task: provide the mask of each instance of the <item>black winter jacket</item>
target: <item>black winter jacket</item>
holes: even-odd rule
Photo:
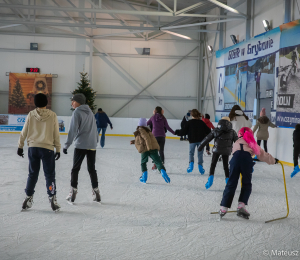
[[[201,142],[211,131],[210,129],[202,120],[198,119],[192,119],[188,121],[187,122],[184,128],[180,130],[176,130],[175,133],[175,135],[179,136],[183,136],[188,135],[189,143],[194,143]]]
[[[294,130],[293,135],[294,148],[295,147],[300,147],[300,130],[296,130],[298,129]]]
[[[182,121],[181,124],[181,128],[183,129],[186,125],[188,121],[187,119],[186,121],[186,116],[184,116]]]
[[[232,146],[234,141],[238,140],[238,137],[236,133],[232,128],[232,123],[227,120],[221,119],[218,124],[216,128],[202,141],[198,149],[200,152],[211,140],[215,139],[214,144],[214,148],[213,146],[212,152],[217,153],[223,155],[230,155],[232,151]]]

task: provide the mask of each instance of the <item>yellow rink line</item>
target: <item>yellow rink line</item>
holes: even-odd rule
[[[134,137],[134,135],[126,135],[110,134],[105,134],[105,136],[110,136],[125,137]],[[283,164],[289,166],[294,167],[294,164],[292,163],[281,161]],[[0,134],[6,133],[7,134],[19,134],[22,132],[0,132]],[[178,140],[181,138],[177,137],[166,137],[166,139],[174,139]],[[67,133],[60,133],[60,135],[67,135]],[[213,145],[212,144],[208,144],[211,146],[209,147],[213,147]],[[101,137],[101,134],[100,135]]]
[[[225,86],[224,88],[234,97],[237,102],[238,102],[238,97]],[[242,101],[240,103],[243,109],[244,108],[245,110],[245,103],[246,102]]]

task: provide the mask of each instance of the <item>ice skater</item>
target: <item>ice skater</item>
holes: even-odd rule
[[[73,161],[73,167],[71,171],[71,185],[69,194],[66,198],[68,202],[72,203],[75,201],[78,190],[78,176],[81,165],[86,155],[87,158],[87,166],[91,181],[92,188],[93,200],[97,202],[101,202],[100,192],[98,186],[98,181],[97,172],[95,168],[96,153],[96,149],[98,141],[98,137],[97,127],[94,115],[89,106],[85,104],[86,102],[86,97],[81,93],[73,95],[72,99],[72,107],[75,109],[72,115],[67,140],[64,146],[63,152],[67,155],[67,150],[70,146],[74,139],[75,145]]]
[[[181,128],[184,128],[186,124],[189,120],[190,114],[190,112],[188,112],[183,118],[183,120],[181,122]],[[185,136],[181,136],[180,139],[180,141],[184,141],[182,140],[188,141],[188,139],[186,135]]]
[[[165,159],[164,150],[165,146],[166,132],[167,130],[171,132],[174,136],[175,133],[170,127],[164,115],[164,111],[161,107],[157,106],[153,112],[153,116],[147,121],[147,125],[152,127],[152,132],[156,139],[160,147],[159,154],[163,164],[165,163]],[[153,171],[156,171],[157,167],[156,168],[155,162],[152,168]]]
[[[252,127],[252,123],[242,110],[239,105],[234,105],[231,110],[229,114],[230,122],[231,120],[233,130],[235,130],[237,134],[242,127],[247,127],[251,128]]]
[[[256,90],[256,99],[259,99],[260,97],[260,86],[261,74],[261,70],[259,69],[255,74]]]
[[[260,111],[260,116],[258,119],[256,124],[253,129],[253,133],[255,133],[257,129],[258,131],[256,136],[257,138],[257,143],[259,147],[261,144],[262,139],[264,143],[264,148],[265,152],[268,152],[267,145],[267,141],[269,137],[268,127],[276,128],[276,125],[273,124],[266,115],[265,108],[262,108],[261,113]],[[257,159],[257,157],[254,158]]]
[[[22,206],[23,211],[24,210],[31,208],[33,204],[33,196],[35,191],[35,187],[38,180],[41,162],[42,161],[46,182],[47,193],[48,195],[52,210],[57,212],[60,208],[60,206],[57,202],[56,193],[55,166],[55,160],[60,159],[60,147],[61,149],[58,120],[56,114],[50,110],[45,108],[48,103],[47,96],[41,93],[34,96],[34,103],[37,109],[30,111],[27,117],[19,139],[19,144],[17,154],[22,157],[24,157],[23,149],[25,140],[27,137],[29,165],[29,173],[25,190],[26,196]],[[55,147],[55,153],[53,152]]]
[[[191,112],[192,119],[188,121],[186,125],[183,129],[178,130],[174,131],[177,136],[188,135],[189,143],[189,165],[186,172],[190,173],[193,171],[194,167],[194,158],[195,148],[199,146],[201,142],[211,131],[209,127],[201,120],[201,116],[200,112],[196,109],[193,109]],[[198,169],[202,176],[205,172],[205,171],[203,167],[203,149],[201,150],[197,150],[198,156]]]
[[[146,118],[140,118],[136,131],[134,132],[135,140],[130,141],[130,144],[135,144],[136,147],[139,153],[141,153],[141,165],[142,175],[140,178],[140,182],[145,183],[147,182],[148,176],[147,167],[148,157],[150,157],[153,161],[157,167],[162,176],[167,183],[170,183],[170,179],[166,172],[166,170],[158,153],[160,147],[156,139],[149,128],[147,126],[147,122]]]
[[[244,127],[239,130],[238,137],[240,138],[234,143],[233,148],[233,156],[230,162],[230,166],[229,179],[226,185],[221,203],[221,207],[219,213],[221,218],[226,214],[232,203],[238,183],[239,178],[241,172],[242,178],[242,186],[238,203],[237,212],[237,216],[239,216],[248,219],[250,214],[245,207],[248,203],[249,198],[251,194],[252,188],[252,182],[251,184],[254,163],[252,157],[255,153],[259,160],[265,162],[270,165],[278,163],[278,159],[274,158],[258,146],[254,138],[253,133],[251,129],[247,127]]]
[[[293,133],[293,145],[294,149],[293,153],[294,165],[294,169],[292,173],[291,174],[291,178],[295,176],[300,170],[298,163],[298,159],[300,154],[300,124],[296,124],[295,129]]]
[[[224,117],[218,122],[218,126],[208,135],[204,139],[201,143],[198,149],[201,150],[212,140],[215,139],[214,146],[212,150],[213,154],[211,164],[210,170],[210,174],[207,182],[205,185],[206,189],[208,189],[212,186],[214,178],[214,174],[217,162],[220,156],[222,156],[225,175],[225,183],[227,184],[229,177],[229,171],[228,164],[229,156],[232,151],[232,146],[234,142],[238,139],[236,132],[232,129],[232,125],[228,117]]]
[[[95,115],[96,122],[97,124],[97,130],[99,135],[102,130],[102,133],[100,141],[100,145],[103,149],[105,145],[105,134],[107,129],[107,125],[109,124],[112,131],[113,127],[112,124],[109,118],[106,113],[101,109],[103,108],[99,108],[97,113]]]
[[[214,125],[212,124],[210,120],[210,116],[209,114],[205,114],[205,118],[204,116],[202,116],[202,120],[209,128],[213,130],[214,129],[215,129]],[[206,151],[207,155],[211,155],[210,151],[210,147],[208,142],[206,146]]]

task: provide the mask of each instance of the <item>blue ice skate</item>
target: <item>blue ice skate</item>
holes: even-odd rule
[[[295,176],[299,171],[300,173],[300,169],[298,165],[296,166],[295,166],[294,170],[291,174],[291,178]]]
[[[167,183],[170,183],[170,179],[165,170],[163,168],[161,171],[161,174],[164,179]]]
[[[214,178],[214,175],[210,175],[206,184],[205,185],[206,189],[208,189],[212,186]]]
[[[191,173],[193,170],[194,166],[194,162],[190,162],[189,165],[189,167],[187,169],[187,173]]]
[[[143,172],[141,177],[140,178],[140,182],[145,183],[146,183],[148,175],[147,171],[146,171],[144,172]]]
[[[205,172],[205,170],[202,165],[198,164],[198,167],[199,171],[201,174],[202,176]]]
[[[225,181],[226,185],[227,185],[229,178],[226,178]]]

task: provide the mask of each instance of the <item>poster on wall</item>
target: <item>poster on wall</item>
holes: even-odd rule
[[[224,116],[228,116],[231,109],[234,105],[239,105],[252,122],[253,118],[254,99],[271,99],[270,103],[274,100],[275,96],[277,83],[276,76],[277,59],[278,55],[280,40],[280,27],[273,30],[257,36],[246,42],[242,42],[225,49],[216,52],[217,62],[217,77],[218,86],[216,98],[216,122]],[[276,106],[273,106],[274,111]]]
[[[295,127],[295,125],[300,123],[300,52],[300,19],[280,26],[281,32],[280,47],[279,58],[278,81],[277,111],[276,118],[276,123],[278,126],[289,127]]]
[[[26,114],[35,108],[34,101],[34,96],[39,93],[42,93],[46,95],[48,99],[47,109],[51,109],[52,84],[52,74],[38,74],[16,73],[9,73],[9,103],[8,114]]]

